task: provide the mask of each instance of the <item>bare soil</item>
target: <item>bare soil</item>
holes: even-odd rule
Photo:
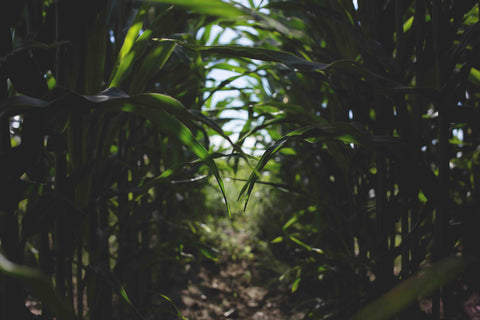
[[[298,305],[297,297],[292,293],[288,282],[278,280],[280,276],[277,268],[271,264],[276,263],[266,247],[260,248],[255,245],[257,241],[249,238],[248,233],[228,228],[227,235],[229,239],[234,239],[232,248],[222,250],[220,259],[216,262],[212,261],[196,265],[188,265],[186,271],[188,279],[184,287],[178,291],[179,303],[177,307],[184,318],[190,320],[246,319],[259,320],[299,320],[304,318],[305,313],[295,310],[295,305]],[[252,251],[247,254],[241,254],[247,246]]]
[[[192,320],[229,319],[245,319],[262,320],[303,319],[304,313],[292,311],[289,305],[290,295],[287,287],[274,281],[270,286],[266,283],[272,275],[262,272],[262,268],[253,261],[241,260],[239,261],[225,261],[220,263],[214,268],[201,266],[198,273],[180,293],[180,299],[182,303],[180,309],[182,316]]]

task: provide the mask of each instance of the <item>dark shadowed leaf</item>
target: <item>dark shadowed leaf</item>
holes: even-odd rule
[[[198,13],[202,13],[204,14],[232,18],[244,15],[246,14],[243,11],[236,7],[230,4],[224,2],[220,0],[197,0],[193,1],[189,0],[150,0],[150,2],[164,3],[178,5],[189,9]]]
[[[11,277],[19,279],[25,282],[42,301],[48,309],[54,312],[59,317],[65,319],[76,319],[76,317],[71,306],[66,303],[58,294],[55,290],[49,278],[38,270],[29,267],[16,264],[7,259],[1,252],[0,254],[0,272]]]
[[[331,65],[323,63],[312,62],[301,58],[289,52],[279,51],[254,47],[239,46],[235,45],[217,46],[198,46],[175,40],[167,39],[156,39],[159,41],[165,41],[169,42],[172,41],[180,45],[192,50],[223,56],[254,59],[258,60],[282,63],[294,70],[306,72],[322,71],[328,69]]]
[[[13,111],[18,106],[22,106],[25,110],[38,109],[38,107],[43,107],[41,110],[46,113],[46,117],[55,117],[57,112],[63,113],[73,109],[87,111],[93,109],[104,112],[109,111],[124,111],[134,113],[140,115],[155,125],[158,130],[181,142],[207,165],[216,178],[224,198],[229,216],[230,212],[223,182],[216,165],[213,159],[209,153],[195,138],[190,130],[184,123],[196,120],[200,118],[191,113],[177,100],[169,96],[160,94],[141,94],[130,97],[121,90],[114,88],[110,88],[96,95],[92,95],[84,96],[73,93],[69,93],[62,97],[46,105],[42,100],[29,98],[15,98],[9,99],[4,102],[5,115],[8,110]],[[31,107],[27,104],[32,101]],[[215,129],[220,130],[216,126]]]
[[[289,143],[294,140],[299,139],[310,141],[315,140],[315,142],[323,140],[336,139],[348,143],[353,143],[360,144],[364,142],[368,136],[368,134],[363,132],[350,123],[336,123],[332,124],[328,123],[323,123],[313,126],[309,126],[298,129],[284,136],[278,140],[271,146],[267,148],[262,156],[240,192],[239,198],[244,194],[246,195],[245,204],[245,209],[248,203],[249,197],[258,178],[260,172],[274,155]]]

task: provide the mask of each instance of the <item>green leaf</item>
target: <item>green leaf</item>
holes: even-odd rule
[[[179,140],[206,164],[215,177],[220,188],[223,196],[229,217],[231,217],[231,214],[223,181],[220,175],[217,167],[213,159],[206,149],[195,139],[191,131],[179,119],[185,120],[182,117],[186,117],[191,120],[193,117],[179,101],[169,96],[158,94],[141,94],[130,98],[113,100],[108,104],[115,109],[138,114],[152,122],[159,130],[164,132],[173,138]],[[183,116],[176,118],[171,113]]]
[[[177,316],[182,320],[187,320],[189,319],[183,316],[182,315],[180,311],[173,301],[167,296],[162,294],[160,294],[160,296],[169,302],[174,308],[177,313]]]
[[[120,295],[127,304],[131,307],[135,314],[138,319],[140,320],[144,319],[144,318],[140,312],[135,306],[130,299],[124,287],[122,286],[120,286],[119,291]]]
[[[283,237],[281,236],[276,237],[275,239],[271,240],[271,243],[279,243],[283,241]]]
[[[281,228],[284,230],[285,230],[298,221],[298,217],[296,216],[295,216],[291,218],[284,224],[285,225]]]
[[[163,185],[169,182],[170,182],[170,176],[174,174],[182,165],[180,162],[176,163],[171,167],[166,170],[160,175],[154,178],[142,181],[141,185],[139,185],[135,192],[137,195],[136,201],[137,201],[152,188],[157,186],[159,185]]]
[[[297,153],[294,148],[283,148],[280,152],[285,155],[294,156],[298,155],[297,154]]]
[[[151,0],[148,2],[165,3],[182,6],[196,12],[209,15],[225,17],[229,18],[233,18],[245,15],[243,11],[236,7],[232,5],[219,0],[160,0]]]
[[[130,92],[135,93],[144,91],[146,86],[147,82],[161,70],[170,57],[175,47],[175,45],[171,43],[164,43],[152,49],[145,58],[139,68],[134,74],[131,83]]]
[[[233,147],[234,151],[238,153],[246,162],[246,164],[250,166],[249,159],[248,161],[249,156],[236,144],[231,140],[231,139],[222,129],[216,122],[202,114],[200,111],[196,110],[188,110],[189,113],[198,121],[206,125],[212,129],[223,138]]]
[[[127,77],[131,72],[135,64],[144,54],[151,44],[151,38],[158,35],[164,27],[163,22],[168,21],[167,18],[174,13],[172,13],[172,7],[170,7],[155,18],[155,19],[147,29],[139,36],[137,32],[134,38],[134,35],[137,27],[132,26],[132,34],[127,42],[122,48],[123,52],[119,56],[116,63],[110,78],[110,87],[118,87]],[[139,14],[138,19],[140,19],[143,27],[143,15]],[[136,39],[133,44],[131,42],[135,37]],[[169,54],[167,58],[168,60]]]
[[[14,110],[17,104],[28,110],[39,110],[46,113],[51,117],[58,113],[63,113],[74,110],[78,110],[86,112],[93,108],[95,110],[104,112],[111,111],[123,111],[137,114],[149,120],[160,131],[182,143],[205,163],[215,177],[222,192],[229,218],[231,214],[226,195],[224,184],[214,160],[207,150],[197,141],[190,130],[185,124],[198,118],[190,113],[181,102],[169,96],[160,94],[141,94],[130,97],[121,90],[116,88],[110,88],[95,95],[80,95],[73,93],[69,93],[54,101],[48,104],[38,99],[8,99],[0,107],[0,115],[8,114]],[[44,125],[46,131],[51,124],[47,121]],[[32,101],[32,105],[28,104]]]
[[[369,141],[374,138],[366,132],[363,132],[352,123],[341,122],[335,123],[330,123],[326,122],[300,128],[289,133],[278,140],[274,144],[267,148],[241,190],[239,196],[239,200],[244,193],[246,196],[244,208],[245,210],[249,200],[249,197],[253,189],[254,185],[258,179],[259,173],[273,156],[280,150],[293,140],[298,139],[309,139],[314,138],[318,141],[325,140],[334,139],[342,141],[346,143],[352,143],[361,144],[368,143],[380,145],[381,142],[375,140]]]
[[[20,114],[25,112],[29,112],[42,109],[48,106],[47,102],[43,100],[26,96],[15,96],[8,99],[4,100],[0,102],[0,119],[5,119],[12,116]]]
[[[208,259],[216,261],[217,259],[218,261],[218,257],[217,257],[208,250],[204,248],[199,248],[200,253],[205,257]]]
[[[291,235],[290,237],[289,235],[289,239],[309,251],[313,251],[312,250],[311,246],[308,245],[297,238],[295,236]]]
[[[215,177],[221,190],[225,203],[229,217],[231,217],[231,214],[223,181],[220,175],[217,167],[213,159],[206,149],[195,139],[191,131],[178,119],[187,120],[195,119],[179,101],[171,97],[160,94],[140,94],[140,95],[124,98],[110,99],[106,98],[108,102],[107,106],[113,110],[120,110],[135,113],[140,115],[152,122],[159,130],[164,132],[173,138],[179,140],[205,163],[209,168]],[[111,89],[115,93],[121,90],[116,89]],[[93,98],[98,100],[98,97]]]
[[[143,26],[143,23],[146,12],[146,8],[141,8],[138,12],[136,16],[134,21],[127,32],[126,36],[125,36],[123,44],[119,52],[118,57],[118,61],[121,62],[132,48]]]
[[[208,69],[206,70],[212,70],[217,69],[234,72],[239,73],[247,73],[251,71],[247,68],[230,64],[231,63],[218,63],[206,68]]]
[[[418,194],[418,198],[420,202],[424,204],[427,203],[427,199],[421,190],[420,192],[419,190]]]
[[[258,179],[259,173],[265,166],[268,162],[284,145],[288,144],[291,140],[296,138],[296,136],[284,136],[273,144],[273,145],[266,149],[256,166],[252,172],[244,185],[240,191],[238,199],[240,199],[244,193],[246,196],[244,207],[245,211],[248,204],[249,198],[252,191],[255,183]]]
[[[153,39],[159,41],[172,41],[191,50],[230,57],[238,57],[282,63],[294,70],[305,72],[309,72],[322,71],[326,70],[332,66],[331,64],[319,63],[306,60],[288,52],[266,49],[255,47],[248,47],[235,45],[213,46],[198,46],[175,40],[169,39]]]
[[[474,25],[474,24],[478,23],[479,19],[479,9],[478,4],[476,4],[464,17],[464,24],[468,26]]]
[[[374,320],[379,320],[390,319],[413,303],[416,302],[419,296],[426,296],[443,285],[454,279],[461,273],[465,266],[465,259],[458,257],[449,257],[434,264],[430,267],[427,267],[408,279],[402,282],[381,297],[364,308],[351,317],[350,320],[361,320],[365,319]]]
[[[8,276],[22,280],[31,288],[35,295],[39,297],[44,305],[51,311],[55,313],[58,318],[67,319],[77,319],[75,314],[71,305],[67,304],[58,294],[54,288],[49,278],[38,270],[25,266],[16,264],[9,260],[0,252],[0,271]]]
[[[302,279],[301,278],[297,278],[293,283],[292,285],[291,292],[293,293],[297,291],[300,283]]]
[[[274,101],[270,101],[270,102],[256,104],[255,107],[266,112],[270,112],[272,113],[281,111],[286,112],[288,112],[294,114],[307,114],[304,107],[297,105],[279,102]],[[324,119],[321,117],[316,117],[318,121]]]
[[[474,84],[479,85],[480,85],[480,71],[474,68],[471,68],[469,76],[469,80],[473,82]]]
[[[409,31],[413,24],[414,17],[413,16],[409,18],[403,25],[403,31],[405,34],[408,30]]]

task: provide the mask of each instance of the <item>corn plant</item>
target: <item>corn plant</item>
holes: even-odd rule
[[[255,44],[251,47],[233,45],[185,46],[202,54],[233,59],[231,70],[241,75],[253,73],[268,80],[251,84],[257,95],[242,95],[248,119],[237,142],[240,146],[247,137],[261,137],[261,130],[266,130],[275,143],[267,144],[259,138],[258,143],[266,148],[242,191],[247,203],[262,170],[269,170],[288,194],[278,198],[278,236],[271,240],[285,260],[292,263],[292,291],[308,292],[313,298],[310,305],[312,318],[329,314],[341,319],[348,317],[367,302],[385,293],[401,281],[412,277],[412,287],[406,282],[354,317],[382,319],[401,313],[401,317],[411,318],[422,313],[414,302],[420,296],[431,296],[433,320],[440,318],[440,303],[445,317],[457,316],[461,309],[457,297],[476,289],[477,283],[468,263],[461,276],[463,260],[442,260],[450,256],[478,259],[476,248],[477,234],[472,227],[477,199],[477,147],[476,134],[478,71],[478,3],[474,1],[455,2],[451,1],[270,1],[263,7],[269,14],[236,6],[252,18],[222,24],[226,27],[248,26],[255,30],[241,33]],[[440,281],[427,288],[420,284],[425,278],[414,276],[423,266],[431,264]],[[445,283],[453,278],[465,289],[455,289]]]
[[[169,6],[115,1],[94,1],[80,4],[72,1],[10,1],[14,10],[2,19],[1,102],[1,147],[2,189],[0,232],[1,307],[0,319],[22,319],[30,316],[24,305],[28,294],[41,301],[43,317],[108,319],[126,316],[140,318],[156,312],[152,293],[175,272],[175,257],[182,254],[183,243],[188,240],[188,232],[179,224],[190,216],[192,222],[202,209],[203,202],[199,188],[208,176],[207,167],[217,180],[220,192],[225,196],[223,182],[213,158],[208,151],[209,141],[205,126],[210,127],[220,135],[224,135],[220,127],[200,113],[205,75],[204,63],[198,54],[183,51],[171,42],[156,42],[153,38],[177,38],[191,41],[204,18]]]
[[[232,150],[245,157],[241,148],[252,137],[263,151],[241,192],[246,206],[262,171],[270,171],[278,205],[269,224],[273,250],[293,267],[284,277],[290,281],[292,292],[310,297],[304,305],[309,317],[388,319],[396,314],[407,319],[422,315],[416,302],[418,297],[431,297],[433,319],[439,319],[442,301],[444,317],[459,316],[460,297],[476,288],[474,261],[478,259],[475,223],[478,194],[478,145],[476,127],[478,96],[478,4],[474,1],[269,1],[264,8],[253,9],[216,0],[188,1],[162,0],[155,3],[174,3],[188,8],[191,12],[166,7],[103,1],[72,9],[71,2],[26,2],[24,18],[20,18],[24,2],[15,2],[16,10],[2,20],[2,76],[1,151],[2,185],[1,246],[2,290],[3,318],[22,318],[24,301],[22,285],[11,277],[23,278],[33,292],[42,298],[45,308],[64,318],[84,316],[86,308],[91,319],[110,318],[114,304],[123,299],[121,310],[139,318],[149,303],[150,277],[158,276],[147,262],[154,257],[150,240],[171,244],[165,235],[175,212],[195,210],[196,205],[174,200],[179,191],[171,186],[171,180],[196,182],[202,170],[195,158],[207,165],[224,191],[216,166],[206,148],[210,134],[218,134],[230,141],[217,124],[198,111],[211,103],[204,87],[206,59],[219,59],[207,67],[228,70],[238,73],[211,90],[237,89],[248,117]],[[234,29],[253,44],[249,46],[204,44],[214,24]],[[25,258],[25,248],[39,250],[37,265],[47,277],[19,266]],[[230,108],[228,98],[206,112],[217,119]],[[231,83],[243,75],[251,77],[250,88],[234,88]],[[55,279],[56,296],[51,294],[50,276]],[[198,40],[193,35],[203,26],[205,35]],[[220,19],[207,18],[201,14],[220,15]],[[83,292],[87,293],[87,308],[83,304]],[[359,310],[377,297],[377,302]],[[146,91],[170,94],[141,94]]]

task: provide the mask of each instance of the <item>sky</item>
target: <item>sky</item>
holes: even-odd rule
[[[222,112],[221,117],[237,118],[237,120],[230,121],[223,126],[223,130],[233,132],[230,138],[234,141],[238,139],[239,133],[248,117],[246,111],[237,111],[230,110]],[[218,25],[212,28],[210,40],[207,44],[211,43],[218,33],[222,33],[219,39],[219,43],[230,43],[232,39],[238,36],[236,32],[229,28],[224,29]],[[217,85],[224,80],[238,74],[236,73],[223,70],[213,69],[206,77],[213,79]],[[239,93],[235,90],[230,91],[222,91],[214,93],[212,97],[211,106],[214,107],[218,102],[230,97],[238,97]],[[237,87],[248,87],[248,77],[244,76],[232,82],[230,86]],[[229,146],[221,136],[212,136],[211,140],[212,146]],[[255,138],[247,138],[243,146],[246,152],[250,153],[251,149],[255,143]],[[252,41],[246,38],[241,38],[236,40],[237,45],[250,46],[254,45]],[[267,4],[267,0],[253,0],[255,7]],[[235,2],[239,3],[250,8],[249,0],[236,0]],[[235,100],[228,107],[238,107],[242,105],[241,101]],[[258,156],[264,153],[260,150],[251,153]],[[253,28],[243,27],[253,33],[257,33]],[[267,142],[271,140],[265,130],[265,133]],[[212,83],[207,83],[207,87],[215,85]],[[256,80],[250,78],[251,82]],[[203,34],[199,32],[199,37]]]

